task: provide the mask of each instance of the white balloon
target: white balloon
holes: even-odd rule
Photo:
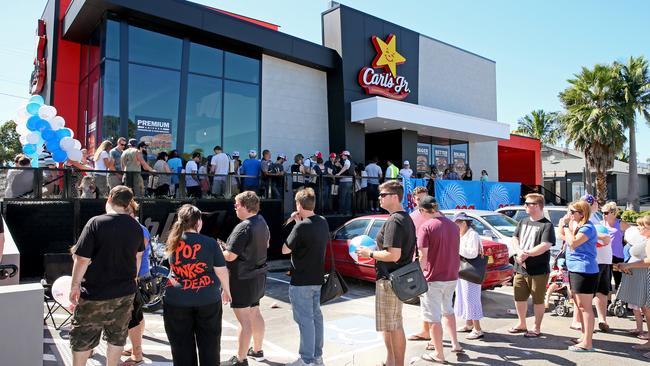
[[[32,132],[28,130],[25,124],[17,124],[16,127],[16,131],[19,135],[24,136],[25,136]]]
[[[41,119],[49,120],[53,118],[57,115],[57,111],[55,107],[47,105],[44,105],[39,108],[38,113],[39,117],[43,118]]]
[[[52,130],[57,130],[63,128],[65,125],[65,121],[63,117],[59,116],[54,116],[50,121],[50,123]]]
[[[73,161],[80,161],[82,157],[82,153],[81,150],[77,149],[72,149],[74,150],[67,151],[68,156],[68,160],[69,159]]]
[[[26,109],[26,103],[23,103],[16,111],[17,116],[26,120],[30,115],[28,111]]]
[[[80,141],[76,139],[74,139],[74,149],[77,150],[81,150],[82,146]]]
[[[39,132],[30,132],[30,133],[26,135],[26,139],[29,144],[36,144],[40,141],[41,137]]]
[[[20,135],[19,138],[20,143],[23,145],[29,144],[28,143],[26,136],[22,135]]]
[[[64,151],[68,152],[74,149],[74,139],[73,139],[70,137],[65,137],[60,140],[60,148]]]
[[[69,298],[72,281],[72,276],[61,276],[52,284],[51,291],[52,295],[57,302],[62,306],[71,311],[74,307],[70,301]]]

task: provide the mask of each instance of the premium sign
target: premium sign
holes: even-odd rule
[[[410,92],[407,81],[404,76],[397,75],[397,66],[406,62],[405,57],[398,53],[396,49],[396,35],[390,34],[385,41],[375,36],[371,38],[374,47],[377,53],[371,64],[372,67],[365,67],[360,70],[358,76],[358,81],[361,87],[369,94],[379,95],[393,99],[402,100],[406,98]],[[383,69],[383,71],[375,69]]]
[[[135,138],[139,141],[146,142],[149,146],[148,151],[154,154],[156,154],[161,151],[169,151],[172,147],[172,119],[155,117],[135,116],[136,128],[136,134]]]

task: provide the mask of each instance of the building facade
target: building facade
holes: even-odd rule
[[[222,145],[227,152],[267,149],[291,157],[298,153],[351,151],[353,161],[364,162],[376,156],[382,164],[389,159],[399,166],[403,160],[409,160],[414,171],[429,173],[433,166],[441,172],[452,166],[461,174],[471,165],[476,180],[484,168],[493,180],[499,180],[499,140],[509,140],[509,124],[496,122],[496,62],[337,3],[322,14],[322,46],[282,33],[276,25],[188,2],[171,0],[49,0],[44,12],[44,67],[36,68],[34,77],[42,82],[42,89],[34,90],[55,106],[91,152],[102,141],[124,136],[148,142],[151,156],[160,151],[175,149],[188,155],[198,149],[209,155],[214,145]]]

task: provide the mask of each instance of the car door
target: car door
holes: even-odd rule
[[[365,234],[372,219],[355,219],[350,221],[349,221],[335,232],[332,241],[332,246],[334,253],[334,258],[336,262],[337,269],[343,274],[350,277],[360,278],[359,267],[349,254],[349,243],[354,237]],[[327,259],[329,259],[329,247]]]

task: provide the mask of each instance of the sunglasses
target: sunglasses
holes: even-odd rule
[[[568,210],[572,213],[570,214],[581,213],[581,211],[577,210],[569,209],[571,210]]]
[[[123,147],[126,146],[126,143],[120,143],[122,144],[118,144]]]
[[[524,205],[527,206],[534,206],[538,204],[537,202],[525,202]]]
[[[396,193],[392,193],[382,192],[383,193],[379,193],[379,197],[383,198],[390,195],[396,195]]]

